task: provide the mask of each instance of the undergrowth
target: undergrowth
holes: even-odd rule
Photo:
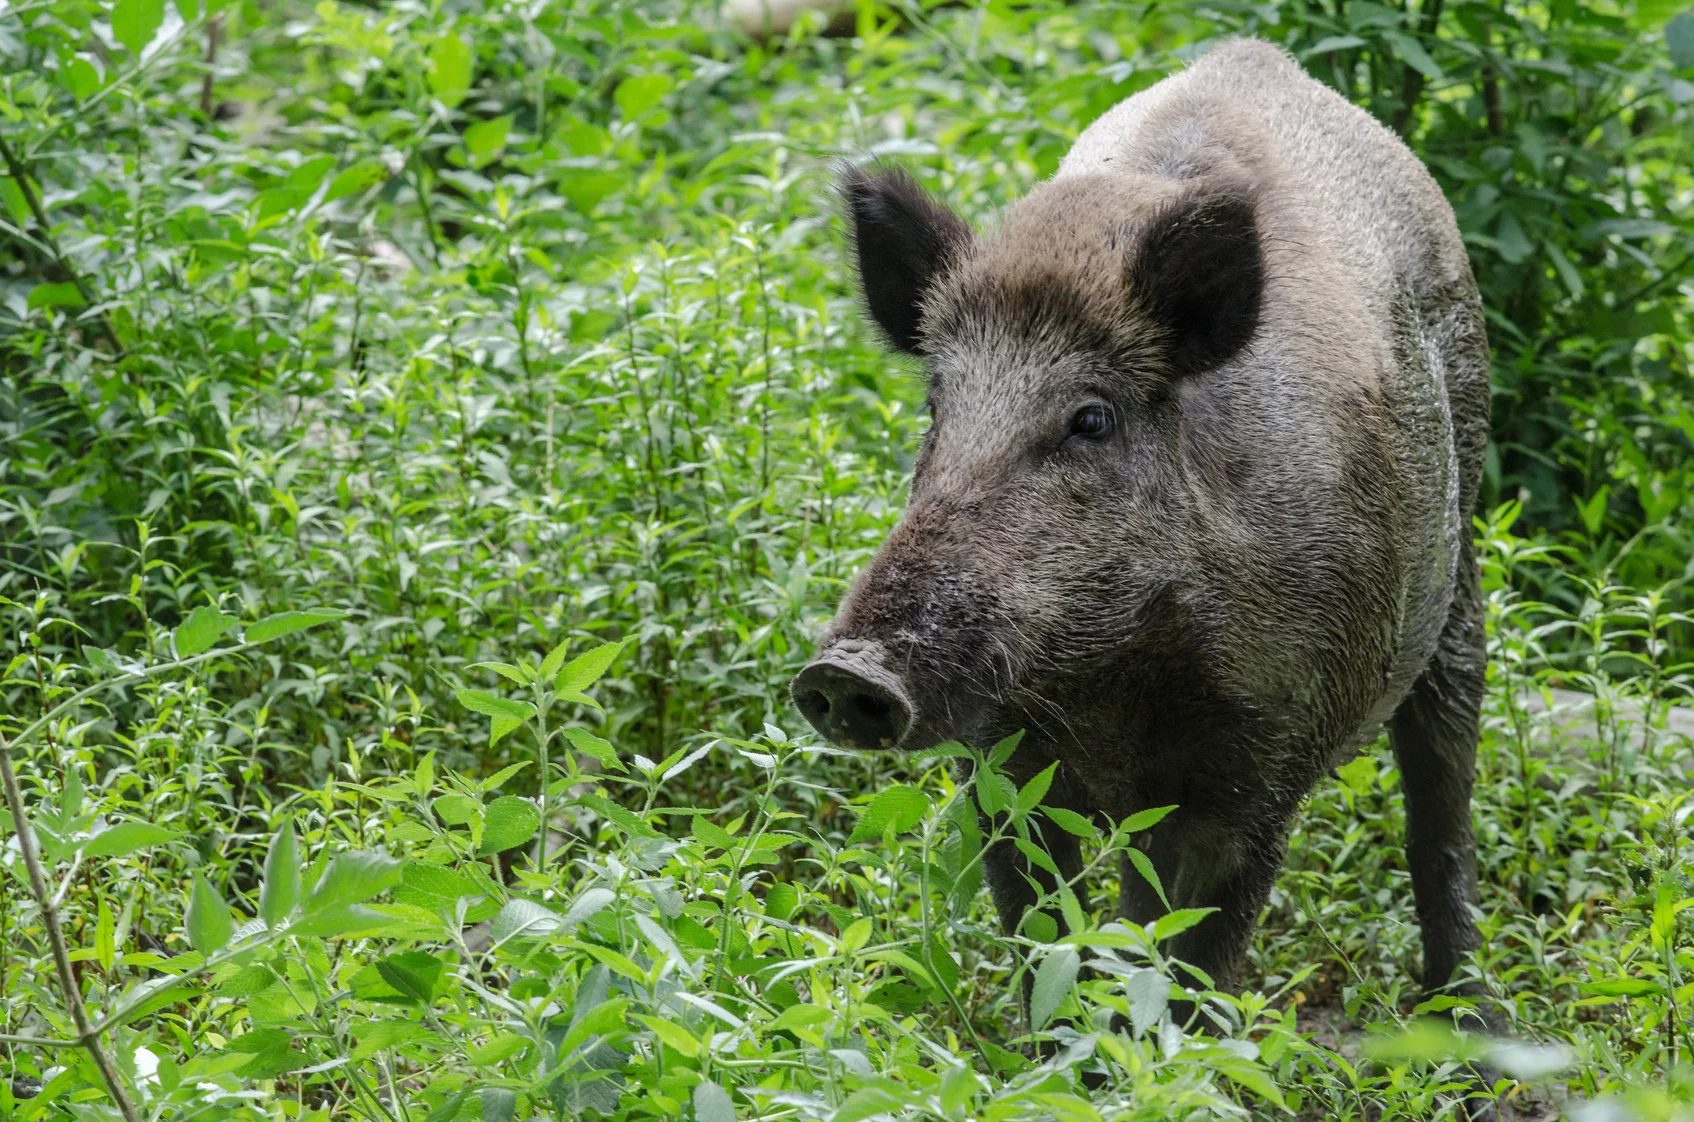
[[[1484,1091],[1532,1115],[1569,1103],[1593,1117],[1694,1118],[1687,588],[1691,15],[1586,5],[865,5],[848,38],[811,23],[763,44],[684,4],[317,4],[65,0],[0,8],[0,609],[7,626],[0,728],[53,906],[40,906],[11,811],[0,814],[0,1119],[114,1118],[175,1119],[875,1118],[1459,1117],[1475,1061],[1501,1077]],[[1045,793],[997,774],[1005,746],[959,747],[913,759],[838,755],[805,734],[784,690],[837,596],[898,516],[923,390],[860,323],[833,218],[832,160],[896,158],[978,221],[1049,173],[1083,124],[1225,33],[1270,36],[1413,141],[1452,196],[1490,308],[1498,407],[1479,539],[1488,577],[1492,682],[1476,794],[1486,945],[1473,965],[1510,1027],[1504,1041],[1455,1034],[1450,1000],[1417,1001],[1418,950],[1393,756],[1380,744],[1311,796],[1238,993],[1184,993],[1157,944],[1196,913],[1137,929],[1105,906],[1135,821],[1089,841],[1090,872],[1047,903],[1075,933],[1055,942],[1039,913],[1007,936],[980,893],[978,805],[1016,835]]]

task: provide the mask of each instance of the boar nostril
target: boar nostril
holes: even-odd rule
[[[794,701],[807,720],[826,738],[845,747],[864,750],[893,748],[899,744],[912,722],[912,710],[897,679],[883,667],[875,650],[828,651],[824,656],[803,670],[796,678],[792,690]]]

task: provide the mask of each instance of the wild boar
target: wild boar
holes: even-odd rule
[[[1265,43],[1238,39],[1118,105],[1084,131],[1053,176],[1009,209],[997,231],[982,237],[897,169],[849,170],[843,181],[865,306],[892,345],[923,362],[929,414],[903,517],[851,589],[792,693],[801,712],[830,741],[860,749],[921,749],[952,738],[984,745],[1026,729],[1009,767],[1019,782],[1058,762],[1049,803],[1112,820],[1167,803],[1180,807],[1140,840],[1175,906],[1220,909],[1174,941],[1173,953],[1229,986],[1284,856],[1293,816],[1318,780],[1388,728],[1402,777],[1427,989],[1445,986],[1479,938],[1470,912],[1478,894],[1469,800],[1486,661],[1479,574],[1469,530],[1488,433],[1488,352],[1476,285],[1451,211],[1433,178],[1397,137]],[[1006,844],[987,855],[991,891],[1008,931],[1052,879]],[[1120,914],[1147,923],[1165,910],[1145,880],[1125,868]],[[1077,838],[1048,825],[1043,844],[1067,878],[1082,866]]]

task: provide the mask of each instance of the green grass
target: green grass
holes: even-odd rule
[[[1694,1117],[1688,694],[1689,313],[1689,60],[1659,11],[1451,5],[1435,29],[1388,7],[867,6],[855,37],[747,42],[683,5],[194,5],[66,0],[0,12],[0,136],[23,178],[0,173],[0,604],[7,626],[0,720],[99,1047],[82,1049],[8,812],[0,817],[0,1119],[115,1118],[103,1055],[138,1117],[165,1119],[871,1118],[1460,1117],[1465,1060],[1487,1060],[1529,1113],[1601,1098],[1627,1118]],[[1051,170],[1082,125],[1218,35],[1245,29],[1305,50],[1309,66],[1391,122],[1404,110],[1407,41],[1423,43],[1443,76],[1421,92],[1407,128],[1453,198],[1491,308],[1500,404],[1480,541],[1488,572],[1493,683],[1476,786],[1486,944],[1475,965],[1510,1022],[1513,1044],[1454,1036],[1418,1016],[1417,947],[1393,757],[1380,746],[1312,795],[1242,982],[1187,1027],[1169,1022],[1170,971],[1156,940],[1195,916],[1115,927],[1107,903],[1127,827],[1092,844],[1093,872],[1061,900],[1076,937],[1003,936],[981,888],[973,801],[1031,808],[1042,792],[955,782],[951,759],[849,757],[819,747],[785,697],[818,626],[897,517],[922,415],[919,374],[885,354],[858,315],[829,181],[835,159],[896,158],[979,222]],[[1593,696],[1599,721],[1568,729],[1529,702],[1553,688]],[[1491,80],[1513,112],[1508,137],[1487,116]],[[1034,971],[1037,1025],[1012,997]]]

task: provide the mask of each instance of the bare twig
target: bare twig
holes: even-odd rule
[[[89,1054],[126,1122],[138,1122],[138,1115],[110,1057],[100,1042],[99,1035],[90,1024],[70,961],[68,948],[37,852],[33,832],[28,822],[21,793],[11,761],[10,747],[0,735],[0,783],[10,812],[32,892],[41,911],[64,999],[78,1033],[78,1042]]]

